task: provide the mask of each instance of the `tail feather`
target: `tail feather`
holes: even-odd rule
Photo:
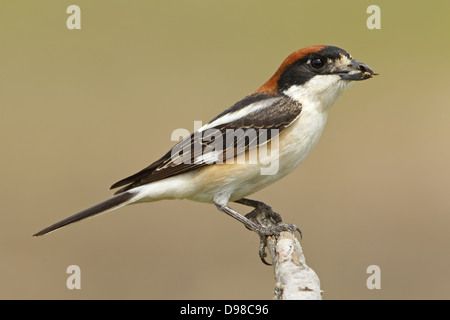
[[[67,225],[84,219],[90,217],[109,211],[119,208],[126,205],[130,203],[132,198],[136,196],[137,193],[127,192],[118,195],[112,198],[93,206],[78,213],[69,217],[50,226],[44,229],[33,235],[34,236],[40,236],[48,233]]]

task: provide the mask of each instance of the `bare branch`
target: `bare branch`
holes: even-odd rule
[[[271,255],[275,273],[276,283],[274,299],[281,300],[322,300],[322,292],[320,288],[320,281],[316,273],[309,267],[306,264],[301,245],[292,232],[288,231],[282,231],[278,237],[273,236],[267,238],[267,246]]]

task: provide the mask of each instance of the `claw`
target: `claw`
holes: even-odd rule
[[[265,248],[266,250],[267,242],[267,241],[265,237],[264,236],[260,236],[260,240],[259,255],[261,261],[266,265],[271,266],[272,264],[266,261],[267,254]]]
[[[300,240],[302,240],[303,237],[301,229],[295,225],[291,225],[296,229],[293,231],[297,231],[298,232],[300,236]]]

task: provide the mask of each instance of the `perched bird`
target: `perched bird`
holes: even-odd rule
[[[365,64],[354,60],[349,53],[337,47],[318,45],[298,50],[289,55],[271,78],[258,89],[217,116],[190,136],[183,139],[161,158],[142,170],[112,185],[111,189],[121,187],[112,198],[54,224],[38,232],[33,236],[40,236],[77,221],[96,215],[114,210],[133,203],[150,202],[166,199],[186,199],[215,204],[218,209],[241,222],[248,228],[262,235],[269,235],[274,230],[267,230],[234,210],[228,205],[231,201],[257,208],[271,209],[262,202],[245,198],[249,195],[275,182],[294,170],[305,158],[316,144],[325,126],[329,109],[353,81],[369,79],[375,74],[370,67]],[[250,158],[252,152],[263,147],[267,148],[265,157],[258,154],[257,161],[235,161],[239,156]],[[275,164],[272,169],[264,172],[270,164]],[[226,139],[232,134],[232,139]]]

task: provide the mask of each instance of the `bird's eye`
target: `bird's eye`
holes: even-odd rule
[[[311,66],[314,68],[318,69],[324,66],[324,64],[323,60],[319,58],[316,58],[311,61]]]

